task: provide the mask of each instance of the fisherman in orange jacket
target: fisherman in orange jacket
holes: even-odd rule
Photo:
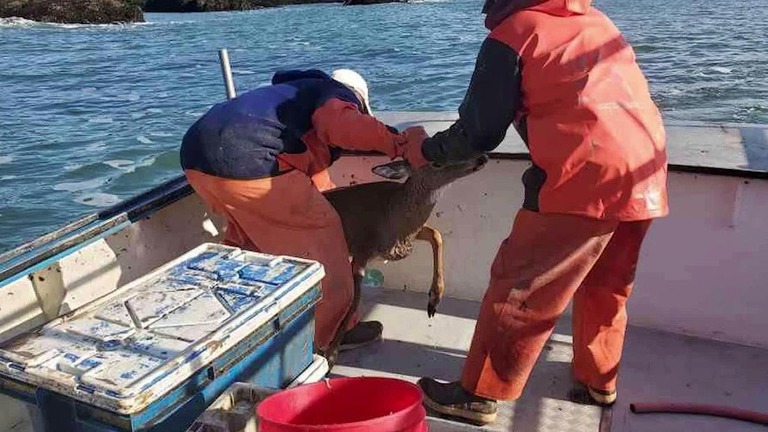
[[[627,321],[625,305],[632,289],[640,248],[652,219],[668,215],[666,138],[662,120],[631,48],[614,24],[587,0],[488,0],[484,7],[487,27],[491,30],[478,55],[475,71],[455,124],[425,141],[420,153],[409,158],[418,165],[428,162],[446,163],[468,159],[498,147],[512,123],[528,147],[533,165],[524,173],[525,198],[508,238],[502,243],[491,269],[490,285],[483,300],[469,354],[460,381],[442,383],[430,378],[420,379],[425,405],[443,414],[457,416],[478,424],[495,421],[497,400],[515,400],[521,395],[535,362],[561,314],[573,298],[573,376],[594,403],[609,405],[615,401],[617,375]]]
[[[319,70],[277,72],[270,85],[247,92],[232,100],[215,105],[187,131],[181,147],[181,163],[189,183],[211,209],[227,220],[225,244],[271,254],[293,256],[315,260],[323,264],[326,274],[322,286],[322,298],[316,308],[315,348],[325,351],[338,330],[345,331],[339,350],[355,348],[379,339],[382,333],[382,326],[378,321],[360,322],[355,317],[346,330],[339,327],[353,300],[353,277],[343,230],[339,216],[320,192],[334,187],[327,170],[344,149],[381,152],[393,158],[403,155],[411,147],[419,147],[426,136],[424,128],[409,128],[401,133],[372,117],[366,81],[357,73],[348,69],[339,69],[330,76]]]

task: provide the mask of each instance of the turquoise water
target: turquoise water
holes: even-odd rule
[[[229,47],[238,90],[265,84],[276,68],[355,67],[370,80],[373,110],[455,110],[465,90],[479,45],[486,34],[479,11],[481,2],[464,0],[426,1],[412,3],[349,8],[338,5],[312,5],[246,12],[195,14],[147,14],[147,24],[118,26],[67,26],[38,24],[20,20],[0,20],[0,251],[35,237],[62,224],[129,197],[179,174],[177,146],[188,126],[212,104],[224,99],[217,56],[218,47]],[[705,0],[681,2],[662,0],[603,0],[597,4],[611,16],[635,46],[656,98],[668,119],[768,123],[768,9],[765,0]]]

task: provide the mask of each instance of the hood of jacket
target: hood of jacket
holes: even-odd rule
[[[312,69],[310,70],[289,70],[279,71],[275,73],[272,79],[272,84],[274,85],[302,79],[312,79],[333,80],[330,76],[324,72],[316,69]]]
[[[592,0],[486,0],[483,9],[483,13],[486,14],[486,27],[491,30],[500,24],[504,19],[516,12],[527,9],[530,10],[535,10],[558,16],[564,16],[579,15],[587,13],[591,6]]]

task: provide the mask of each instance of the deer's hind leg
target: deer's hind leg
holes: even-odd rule
[[[428,316],[433,317],[436,313],[437,306],[443,297],[445,289],[444,279],[443,258],[443,241],[441,233],[436,229],[425,225],[417,235],[416,238],[431,243],[433,254],[433,274],[431,287],[429,293],[429,299],[427,308]]]
[[[354,315],[358,311],[361,299],[361,287],[365,274],[366,267],[368,260],[358,260],[353,258],[352,263],[352,267],[354,286],[354,292],[353,299],[342,321],[337,329],[334,337],[325,355],[331,369],[334,365],[338,357],[339,347],[347,329]]]

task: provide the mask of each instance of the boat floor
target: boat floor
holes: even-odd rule
[[[768,351],[760,349],[632,327],[628,329],[619,385],[619,402],[611,409],[603,410],[595,406],[581,405],[569,401],[567,395],[573,384],[570,375],[571,345],[572,340],[568,317],[563,317],[541,356],[521,400],[500,404],[499,419],[495,424],[479,428],[434,417],[429,418],[430,430],[440,432],[479,430],[527,432],[540,431],[594,431],[607,432],[696,430],[701,432],[764,431],[764,427],[733,420],[701,416],[658,414],[636,415],[629,411],[629,403],[649,402],[706,403],[768,412]],[[427,295],[380,289],[369,289],[364,292],[361,318],[381,320],[385,327],[383,340],[375,345],[343,353],[331,376],[392,376],[414,381],[423,375],[451,381],[459,376],[473,332],[479,303],[446,298],[441,304],[437,316],[430,320],[425,313]]]

